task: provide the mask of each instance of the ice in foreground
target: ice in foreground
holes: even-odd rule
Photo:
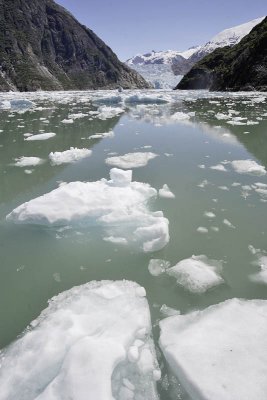
[[[1,353],[0,381],[0,400],[86,400],[90,399],[109,400],[124,400],[136,398],[143,400],[154,400],[158,398],[156,393],[155,382],[160,376],[151,335],[151,327],[149,307],[145,295],[145,290],[136,283],[128,281],[103,281],[90,283],[70,289],[51,299],[49,305],[25,332],[23,336]]]
[[[23,204],[16,208],[6,218],[17,223],[50,224],[61,225],[72,223],[81,223],[85,225],[101,225],[106,231],[105,237],[122,238],[133,242],[142,248],[144,252],[160,250],[169,242],[169,236],[168,219],[164,218],[162,211],[153,212],[148,209],[148,202],[157,196],[157,191],[148,184],[140,182],[132,182],[132,170],[125,171],[114,168],[110,171],[110,180],[102,179],[95,182],[73,182],[65,184],[50,192]]]
[[[83,148],[81,149],[71,147],[70,149],[62,152],[52,152],[49,154],[49,158],[52,164],[55,165],[60,165],[64,163],[73,163],[91,155],[92,151],[88,149]]]
[[[267,311],[267,300],[247,300],[231,299],[217,305],[209,307],[203,311],[197,311],[189,314],[170,317],[160,322],[161,333],[160,340],[160,346],[173,372],[178,378],[193,400],[235,400],[239,399],[246,400],[265,400],[267,391]]]
[[[194,293],[203,293],[207,291],[207,290],[224,282],[224,281],[220,274],[222,267],[222,262],[215,260],[209,260],[205,255],[195,256],[193,255],[191,258],[185,259],[181,261],[173,267],[167,270],[167,274],[176,278],[178,284],[185,287],[188,290]]]
[[[55,136],[56,136],[56,134],[51,132],[47,133],[45,133],[37,134],[29,136],[24,139],[26,141],[32,141],[43,140],[47,140]]]

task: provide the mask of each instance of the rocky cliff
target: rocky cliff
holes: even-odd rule
[[[216,50],[211,54],[207,56],[195,65],[176,87],[176,89],[205,89],[223,91],[260,90],[267,91],[267,17],[258,25],[234,47],[226,47]]]
[[[82,25],[67,11],[52,0],[0,0],[0,91],[10,90],[31,91],[42,89],[47,90],[96,89],[101,88],[116,88],[120,86],[124,88],[145,88],[149,85],[139,74],[120,62],[110,48],[89,29]]]

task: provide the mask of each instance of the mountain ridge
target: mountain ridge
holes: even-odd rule
[[[120,86],[126,88],[148,88],[149,84],[137,72],[132,70],[120,61],[110,48],[91,30],[78,22],[72,14],[63,7],[51,0],[31,0],[30,4],[25,0],[0,0],[0,90],[4,91],[13,90],[25,91],[44,90],[71,90],[80,89],[116,88]]]
[[[255,26],[249,34],[242,39],[239,43],[232,47],[227,46],[216,50],[199,61],[178,84],[175,89],[208,89],[214,91],[231,91],[252,90],[267,91],[267,16],[261,23]]]

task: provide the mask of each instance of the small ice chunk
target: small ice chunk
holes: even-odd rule
[[[210,212],[206,211],[205,213],[204,211],[204,216],[208,218],[214,218],[217,216],[212,212]]]
[[[158,259],[151,259],[149,262],[148,269],[151,275],[156,276],[158,276],[165,272],[170,266],[171,265],[169,261]]]
[[[192,399],[211,400],[235,400],[239,399],[246,400],[265,400],[267,391],[267,317],[267,300],[247,300],[231,299],[222,303],[208,307],[202,311],[197,311],[184,315],[180,315],[167,318],[160,322],[161,335],[159,343],[170,367]]]
[[[107,237],[104,237],[103,240],[109,242],[116,244],[126,244],[128,243],[126,239],[121,237],[118,237],[111,236]]]
[[[52,133],[52,132],[50,133],[45,133],[37,134],[29,136],[24,139],[26,141],[33,141],[46,140],[51,138],[57,135],[55,134],[57,133]]]
[[[216,165],[212,166],[211,165],[210,169],[220,171],[225,172],[228,170],[223,166],[225,165],[219,164]]]
[[[74,120],[70,118],[71,119],[65,119],[61,121],[62,123],[67,124],[73,124],[74,122]]]
[[[72,147],[70,149],[62,152],[52,152],[49,154],[49,158],[53,166],[54,165],[60,165],[66,163],[73,163],[91,155],[92,151],[84,148],[80,149]]]
[[[231,228],[235,229],[235,227],[228,219],[224,219],[223,222],[225,225]]]
[[[201,226],[197,228],[197,232],[202,233],[208,233],[208,229],[205,227],[201,227]]]
[[[164,184],[162,188],[160,189],[159,190],[159,196],[163,198],[167,198],[171,199],[175,198],[175,194],[171,192],[167,184]]]
[[[112,138],[114,137],[114,133],[113,131],[109,131],[107,132],[97,133],[89,136],[89,139],[99,139],[108,138]]]
[[[20,167],[24,167],[35,166],[39,165],[43,163],[43,161],[41,158],[37,157],[27,157],[21,156],[23,157],[17,158],[16,157],[15,162],[14,166]]]
[[[178,284],[184,286],[188,290],[194,293],[200,294],[206,292],[207,290],[224,282],[223,278],[221,277],[220,273],[222,269],[222,262],[215,260],[209,260],[205,255],[195,256],[193,255],[191,258],[185,259],[181,261],[173,267],[167,270],[167,274],[176,278]]]
[[[150,160],[151,160],[158,156],[157,154],[150,152],[137,152],[135,153],[128,153],[122,156],[118,156],[110,157],[105,160],[106,164],[120,168],[126,169],[131,168],[137,168],[146,166]]]
[[[259,255],[258,259],[256,263],[261,269],[260,271],[256,273],[251,275],[250,278],[252,281],[259,282],[266,284],[267,284],[267,256],[263,255]]]

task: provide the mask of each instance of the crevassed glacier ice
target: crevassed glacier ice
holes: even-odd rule
[[[188,290],[194,293],[203,293],[207,291],[207,290],[224,282],[223,278],[221,277],[220,273],[222,269],[222,262],[215,260],[209,260],[204,254],[199,256],[192,256],[191,258],[185,259],[181,261],[173,267],[167,270],[167,274],[176,278],[178,284],[182,285]]]
[[[231,299],[217,305],[211,306],[204,310],[190,313],[186,315],[179,315],[167,318],[160,322],[161,333],[160,340],[160,346],[173,372],[178,378],[191,397],[195,400],[235,400],[239,399],[246,400],[265,400],[267,391],[267,317],[267,300],[249,300]]]
[[[0,400],[80,400],[97,399],[102,400],[127,399],[154,400],[158,399],[154,380],[159,377],[159,370],[151,337],[151,326],[149,308],[145,295],[145,290],[136,283],[128,281],[102,281],[88,283],[68,290],[51,299],[48,306],[19,339],[1,352],[0,369]]]
[[[102,179],[95,182],[73,182],[63,185],[52,191],[19,206],[8,215],[6,219],[18,223],[51,224],[59,225],[79,222],[83,224],[93,225],[98,224],[104,227],[106,231],[105,237],[120,237],[141,246],[144,251],[155,251],[164,247],[169,241],[168,219],[164,218],[162,211],[153,212],[148,209],[148,202],[157,196],[157,191],[148,184],[140,182],[132,182],[132,170],[125,171],[114,168],[110,170],[110,180]]]
[[[52,164],[55,165],[59,165],[65,163],[72,163],[80,160],[91,155],[92,151],[88,149],[84,148],[81,149],[72,147],[70,149],[62,152],[52,152],[49,154],[49,158]]]
[[[137,168],[145,166],[148,164],[149,160],[151,160],[158,156],[157,154],[150,152],[136,152],[134,153],[128,153],[124,155],[120,156],[114,156],[110,157],[105,160],[106,164],[120,168],[126,169],[131,168]]]

